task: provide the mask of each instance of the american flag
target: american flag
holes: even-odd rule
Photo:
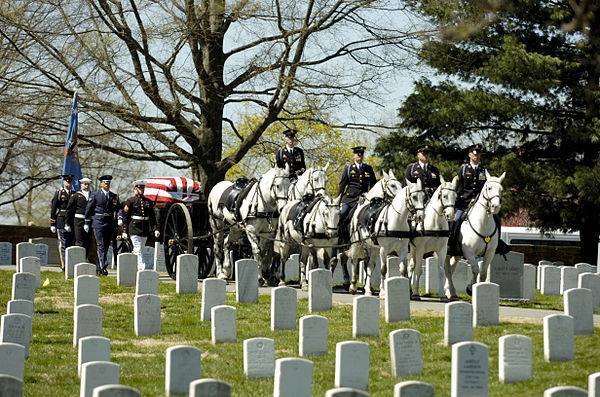
[[[180,176],[181,177],[155,177],[145,179],[146,183],[144,192],[144,196],[158,204],[170,204],[180,202],[191,202],[199,200],[202,193],[203,186],[201,182],[193,180],[189,178]]]

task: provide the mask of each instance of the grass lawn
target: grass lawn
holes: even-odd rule
[[[121,365],[121,383],[138,388],[144,396],[164,396],[165,351],[168,347],[180,344],[190,344],[202,350],[202,376],[221,379],[231,383],[236,396],[272,396],[273,380],[247,380],[243,374],[242,341],[248,338],[261,336],[275,339],[276,358],[296,357],[298,353],[298,331],[270,331],[270,297],[261,295],[259,305],[235,305],[235,296],[228,294],[228,303],[237,307],[238,329],[238,343],[213,346],[210,341],[210,324],[199,320],[201,294],[176,296],[174,283],[161,283],[162,334],[154,337],[138,337],[134,336],[133,317],[134,288],[117,287],[115,277],[101,278],[101,304],[104,314],[103,331],[112,342],[112,361]],[[546,388],[559,385],[572,385],[586,387],[588,374],[600,370],[600,333],[597,328],[594,336],[576,336],[576,359],[570,362],[546,363],[543,359],[543,333],[541,324],[504,323],[496,327],[477,328],[474,333],[475,339],[490,346],[490,396],[541,396]],[[451,363],[451,349],[443,346],[443,317],[415,316],[411,321],[392,324],[381,323],[381,338],[359,338],[371,345],[369,390],[372,396],[391,396],[395,383],[404,380],[420,380],[434,384],[438,396],[450,395]],[[25,369],[25,396],[74,396],[79,394],[79,379],[77,375],[77,351],[72,345],[73,310],[72,281],[65,281],[61,273],[42,273],[42,280],[49,277],[50,285],[37,291],[31,350]],[[503,335],[517,333],[532,336],[534,349],[534,380],[506,386],[499,383],[497,366],[498,338]],[[352,307],[339,305],[329,312],[321,313],[329,319],[329,354],[313,358],[314,367],[313,396],[322,396],[334,384],[335,343],[351,339]],[[425,369],[421,375],[398,379],[392,378],[388,342],[388,332],[403,328],[411,328],[420,331]],[[0,271],[0,303],[4,315],[7,302],[10,298],[12,271]],[[298,302],[298,317],[307,314],[307,299]]]

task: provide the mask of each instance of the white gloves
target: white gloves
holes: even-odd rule
[[[56,232],[56,228],[53,224],[51,227],[50,225],[50,229],[51,233],[55,234]]]
[[[128,236],[126,232],[123,232],[121,236],[122,238],[123,239],[125,240],[129,237]]]
[[[90,228],[88,224],[85,224],[84,226],[84,230],[87,234],[89,232]]]
[[[64,230],[69,233],[71,232],[71,227],[69,225],[65,225]]]
[[[160,236],[160,231],[156,230],[155,229],[154,234],[155,238],[159,238]]]
[[[122,226],[123,224],[123,220],[119,218],[117,222],[118,227],[119,226]]]

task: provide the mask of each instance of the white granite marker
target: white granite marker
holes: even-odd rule
[[[273,397],[312,397],[313,368],[313,364],[310,360],[298,358],[284,358],[276,360],[275,364],[274,387]]]
[[[566,315],[555,314],[544,317],[543,322],[544,352],[545,361],[568,361],[574,359],[574,332],[573,317]]]
[[[196,380],[190,383],[189,394],[190,397],[231,397],[232,391],[232,387],[230,384],[220,380],[208,378]]]
[[[124,385],[114,384],[106,384],[108,385],[99,386],[94,388],[92,397],[141,397],[141,393],[136,389],[132,387]]]
[[[78,346],[79,339],[88,336],[102,336],[102,323],[103,315],[101,306],[85,304],[75,307],[74,318],[73,346]]]
[[[190,383],[197,379],[201,378],[201,352],[197,347],[182,345],[177,345],[167,349],[166,353],[165,382],[165,392],[167,396],[179,394],[188,394]]]
[[[110,341],[108,338],[96,336],[90,336],[88,337],[84,337],[80,339],[78,349],[78,376],[81,376],[81,372],[83,364],[94,361],[111,362],[111,346]]]
[[[144,336],[160,334],[161,330],[161,317],[160,298],[158,295],[146,294],[135,296],[134,315],[134,331],[137,336]]]
[[[77,264],[87,262],[86,256],[86,252],[85,248],[77,246],[72,246],[65,249],[65,279],[72,279],[74,276],[74,269]]]
[[[328,350],[328,319],[322,316],[316,315],[308,315],[300,318],[299,347],[299,356],[304,357],[310,355],[319,355],[326,354]]]
[[[12,287],[11,300],[20,300],[18,299],[28,300],[34,302],[35,293],[37,280],[35,275],[30,273],[14,273],[12,279]]]
[[[366,342],[350,341],[336,343],[335,375],[335,379],[334,383],[336,388],[347,387],[363,390],[367,390],[369,381],[369,355],[370,353],[369,346]]]
[[[21,259],[19,272],[25,273],[29,273],[34,274],[36,278],[36,282],[35,287],[36,289],[40,287],[41,283],[40,278],[41,280],[41,270],[40,266],[41,266],[39,258],[35,257],[25,257]]]
[[[36,256],[36,249],[35,244],[28,242],[22,242],[16,244],[16,253],[15,258],[16,272],[19,272],[20,260],[25,257]]]
[[[146,294],[155,295],[159,295],[159,273],[155,271],[151,270],[143,270],[137,272],[136,279],[136,295],[142,295]]]
[[[297,292],[294,288],[283,286],[282,286],[271,289],[271,330],[296,330],[297,297]]]
[[[580,271],[578,268],[567,266],[565,266],[560,269],[561,271],[561,275],[560,294],[562,295],[569,289],[573,288],[577,288],[578,278]]]
[[[541,270],[541,280],[540,282],[541,286],[540,290],[542,295],[560,295],[560,288],[561,272],[560,267],[548,265],[544,265]]]
[[[243,358],[244,372],[248,378],[270,378],[274,376],[275,366],[275,355],[274,340],[267,338],[252,338],[244,340],[243,345]]]
[[[308,275],[309,283],[309,312],[312,313],[318,311],[324,311],[331,310],[332,306],[332,275],[330,270],[324,269],[314,269],[309,271]]]
[[[237,340],[237,326],[236,324],[237,312],[235,307],[224,305],[220,305],[218,306],[214,306],[211,310],[211,339],[213,344],[222,343],[235,343]]]
[[[589,289],[592,293],[592,306],[594,310],[600,306],[600,275],[596,273],[583,273],[579,275],[577,288],[585,288]]]
[[[82,364],[80,388],[80,397],[93,397],[93,391],[96,387],[106,385],[119,383],[120,373],[120,366],[117,364],[109,362],[96,361],[92,361]]]
[[[488,397],[488,365],[489,348],[484,344],[477,342],[460,342],[452,345],[451,382],[451,397]]]
[[[595,372],[597,373],[590,374],[588,377],[588,389],[589,397],[600,397],[600,372]]]
[[[529,264],[524,264],[523,271],[523,291],[522,295],[524,300],[532,300],[535,298],[536,284],[536,266]]]
[[[5,396],[14,396],[19,397],[23,395],[23,382],[13,376],[0,374],[0,395]]]
[[[132,253],[122,253],[117,256],[117,285],[121,286],[130,287],[135,287],[137,268],[137,255]]]
[[[23,314],[7,314],[1,316],[0,323],[0,343],[15,343],[23,346],[25,350],[25,357],[29,357],[29,349],[32,332],[32,318]]]
[[[198,291],[198,256],[191,254],[183,254],[177,256],[176,277],[176,294],[185,294],[190,293],[195,295]]]
[[[497,284],[486,282],[473,284],[473,327],[499,324],[499,287]]]
[[[0,242],[0,266],[11,266],[12,264],[12,243],[8,242]]]
[[[353,299],[353,321],[352,330],[353,338],[364,336],[374,336],[379,337],[380,333],[379,312],[380,303],[379,302],[379,298],[372,296],[358,296]]]
[[[471,304],[466,302],[450,302],[445,305],[444,336],[444,345],[448,346],[458,342],[469,341],[473,340],[473,309]]]
[[[347,387],[337,388],[331,389],[326,392],[325,397],[370,397],[369,393],[365,391]]]
[[[226,288],[227,284],[225,280],[214,278],[207,278],[202,281],[201,313],[200,317],[201,321],[211,321],[211,309],[216,306],[225,305],[226,301]]]
[[[573,288],[565,291],[563,299],[564,301],[564,310],[565,314],[573,317],[574,331],[575,335],[590,335],[594,333],[593,324],[593,299],[591,290],[583,288]]]
[[[588,397],[588,392],[584,389],[578,387],[572,386],[557,386],[545,390],[543,397]]]
[[[531,338],[523,335],[505,335],[499,338],[499,380],[503,383],[515,383],[532,378],[532,343]]]
[[[386,278],[396,277],[401,275],[400,272],[400,264],[401,262],[399,257],[395,256],[388,256],[387,261],[387,276]]]
[[[434,387],[428,383],[417,381],[404,381],[406,382],[401,382],[395,385],[394,390],[394,397],[434,397]]]
[[[421,341],[420,332],[412,329],[402,329],[390,332],[389,337],[390,354],[391,358],[392,375],[396,377],[400,377],[408,375],[419,374],[423,371],[423,361],[421,347]]]
[[[385,322],[390,323],[400,321],[406,321],[410,320],[410,293],[409,280],[404,277],[393,277],[385,279],[385,291],[386,291],[384,308]]]
[[[299,277],[299,254],[291,254],[285,264],[285,281],[297,280]]]
[[[239,303],[258,303],[258,271],[257,262],[253,259],[240,259],[235,262],[236,280],[236,301]]]
[[[39,244],[35,244],[36,248],[36,257],[38,257],[40,261],[40,265],[43,266],[48,266],[49,250],[48,245],[43,243],[37,243]]]
[[[9,342],[0,343],[0,374],[9,375],[23,381],[25,358],[25,348],[23,345]]]
[[[100,285],[99,280],[97,276],[87,275],[83,275],[75,278],[74,285],[74,307],[85,304],[95,305],[99,305],[99,299]]]
[[[28,300],[10,300],[7,304],[7,310],[6,314],[24,314],[28,316],[33,317],[34,311],[33,302]]]
[[[159,242],[155,242],[154,250],[155,250],[154,254],[153,269],[154,270],[160,273],[161,272],[167,272],[165,264],[165,255],[163,245]]]
[[[74,277],[75,279],[80,276],[85,275],[96,276],[96,265],[89,263],[80,263],[75,265],[74,270]]]

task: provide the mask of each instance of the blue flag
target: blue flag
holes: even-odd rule
[[[64,157],[63,174],[69,174],[73,175],[73,188],[76,192],[80,190],[79,181],[82,177],[81,167],[79,161],[77,151],[78,114],[78,97],[76,91],[73,98],[73,103],[66,140],[64,148]]]

